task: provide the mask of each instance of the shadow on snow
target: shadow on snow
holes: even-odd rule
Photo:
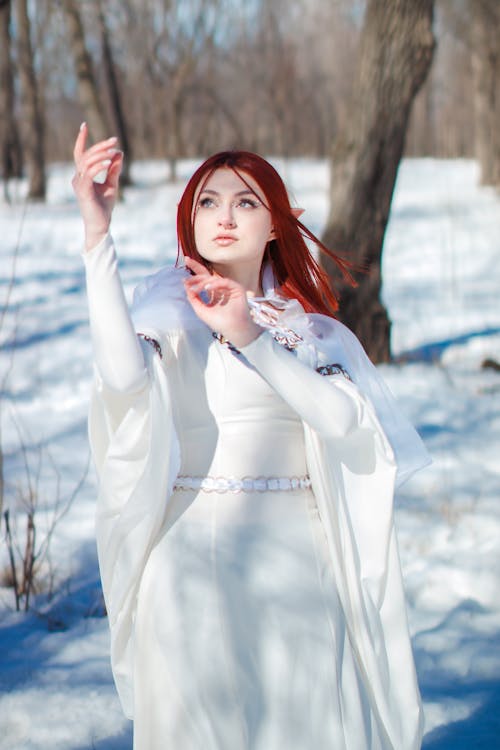
[[[442,340],[437,342],[425,344],[421,346],[411,350],[404,351],[395,357],[394,362],[399,363],[417,362],[432,363],[439,361],[444,352],[450,347],[456,345],[462,345],[467,343],[472,339],[491,336],[500,334],[500,327],[490,327],[479,331],[474,331],[458,335],[452,338]]]
[[[422,750],[493,750],[500,747],[500,680],[479,682],[468,685],[449,685],[447,689],[431,691],[423,691],[429,699],[433,692],[436,699],[450,698],[461,699],[468,702],[480,702],[479,707],[466,718],[438,727],[427,734],[422,745]]]

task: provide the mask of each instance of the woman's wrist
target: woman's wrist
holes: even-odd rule
[[[242,348],[248,345],[257,339],[263,331],[264,329],[252,322],[243,329],[225,334],[225,338],[231,342],[237,349]]]
[[[91,232],[85,233],[85,239],[84,248],[85,252],[89,252],[99,245],[108,236],[109,232],[109,228],[105,231],[95,232]]]

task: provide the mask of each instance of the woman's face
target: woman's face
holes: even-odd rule
[[[194,231],[196,246],[200,255],[211,264],[214,269],[223,275],[229,275],[232,268],[260,269],[266,245],[273,237],[271,214],[264,201],[263,193],[253,178],[245,173],[243,181],[231,168],[220,168],[213,173],[203,186],[195,200],[194,209]]]

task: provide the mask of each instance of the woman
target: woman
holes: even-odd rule
[[[85,124],[76,140],[74,186],[84,220],[88,294],[97,376],[90,416],[90,437],[100,477],[97,523],[99,560],[111,631],[113,673],[125,713],[134,720],[135,750],[313,750],[412,750],[421,746],[421,709],[405,615],[403,590],[392,518],[392,495],[398,468],[402,479],[426,459],[414,429],[399,416],[393,402],[354,336],[331,316],[337,303],[304,241],[304,235],[328,252],[298,220],[279,175],[263,158],[244,152],[221,153],[205,161],[190,180],[178,206],[178,244],[186,267],[161,270],[138,287],[131,316],[125,303],[109,228],[122,160],[114,138],[87,149]],[[93,181],[101,170],[108,170],[103,184]]]

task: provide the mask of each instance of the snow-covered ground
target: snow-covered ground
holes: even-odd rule
[[[399,363],[383,368],[384,376],[424,438],[435,463],[404,486],[396,499],[396,517],[408,596],[409,617],[426,716],[426,750],[500,748],[500,373],[480,367],[486,357],[500,359],[500,198],[492,191],[478,187],[476,165],[469,161],[410,160],[402,163],[385,247],[384,294],[393,323],[393,347]],[[48,557],[42,560],[44,585],[52,581],[53,597],[41,590],[28,614],[15,612],[12,589],[0,588],[0,750],[124,750],[131,747],[131,724],[122,716],[109,668],[107,622],[103,614],[93,536],[94,472],[88,465],[86,414],[91,368],[80,246],[83,235],[70,186],[71,166],[57,164],[51,169],[48,204],[23,206],[24,185],[13,186],[14,205],[0,203],[0,382],[2,442],[5,456],[6,500],[12,513],[30,490],[36,492],[38,542],[42,544],[55,513],[60,513],[76,488],[76,497],[55,528]],[[114,228],[127,294],[144,274],[175,257],[174,216],[183,183],[168,185],[162,164],[144,163],[135,165],[135,183],[115,211]],[[323,161],[276,162],[312,230],[320,232],[326,215],[328,171]],[[0,586],[8,569],[5,541],[0,545]],[[22,515],[18,517],[17,537],[22,545],[24,531]],[[194,163],[181,163],[182,179],[191,173]],[[8,309],[1,318],[14,273]]]

